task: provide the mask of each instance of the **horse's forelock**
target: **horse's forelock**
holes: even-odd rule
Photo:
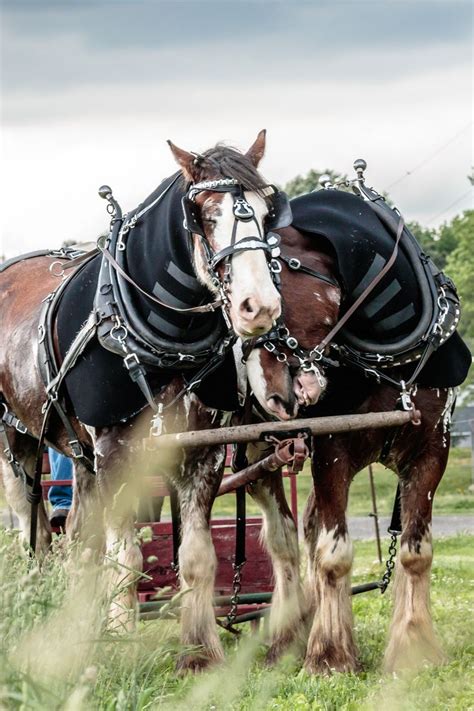
[[[202,164],[203,170],[206,170],[209,164],[220,171],[222,177],[234,178],[242,185],[245,190],[259,192],[268,184],[255,167],[249,158],[236,149],[222,144],[217,144],[216,146],[204,152],[202,155],[205,159]]]

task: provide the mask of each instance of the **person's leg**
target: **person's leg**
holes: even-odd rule
[[[50,519],[51,524],[54,526],[64,527],[66,518],[71,507],[72,501],[72,486],[51,486],[48,497],[53,510]],[[51,472],[51,480],[55,480],[73,479],[73,463],[71,459],[51,448],[48,449]]]

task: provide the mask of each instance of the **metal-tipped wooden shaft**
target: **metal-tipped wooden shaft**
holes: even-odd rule
[[[219,445],[224,444],[257,441],[266,433],[292,433],[288,436],[293,436],[300,431],[310,430],[313,435],[319,435],[355,431],[366,429],[401,426],[421,416],[419,412],[393,411],[386,412],[299,419],[286,422],[268,422],[213,429],[166,434],[146,440],[146,448],[161,450],[177,447],[182,448]]]

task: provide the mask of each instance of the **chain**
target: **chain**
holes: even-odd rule
[[[385,592],[390,582],[393,572],[395,565],[395,561],[397,550],[397,539],[398,533],[391,532],[391,539],[388,551],[388,557],[386,561],[386,569],[381,581],[380,585],[381,595]]]
[[[242,585],[241,584],[241,571],[246,561],[244,561],[238,565],[234,563],[233,566],[234,573],[233,580],[233,594],[231,598],[231,607],[229,612],[227,616],[228,626],[232,626],[234,623],[237,616],[238,607],[239,601],[239,597]]]

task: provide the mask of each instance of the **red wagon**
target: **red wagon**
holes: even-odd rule
[[[296,525],[298,519],[295,471],[300,471],[308,454],[303,435],[324,434],[339,431],[352,431],[373,427],[391,427],[403,424],[420,415],[417,411],[409,412],[396,411],[296,420],[291,423],[291,432],[285,429],[289,423],[265,423],[183,433],[159,435],[156,448],[185,447],[256,441],[263,436],[274,444],[274,451],[255,464],[225,476],[218,494],[240,492],[240,501],[245,498],[245,485],[274,471],[281,470],[290,478],[290,493],[292,514]],[[211,531],[218,562],[215,586],[215,610],[217,618],[227,618],[227,627],[239,622],[258,620],[270,603],[273,586],[271,560],[259,540],[263,520],[259,517],[245,518],[245,513],[237,506],[237,518],[216,518],[211,520]],[[160,610],[179,589],[176,564],[179,541],[179,522],[176,514],[171,521],[139,521],[136,528],[151,527],[151,540],[143,543],[144,575],[137,586],[141,616],[144,620],[159,616]],[[352,594],[378,589],[383,592],[387,587],[393,565],[392,553],[387,562],[387,570],[382,580],[353,587]],[[151,495],[155,500],[170,497],[172,510],[177,508],[167,484],[163,479],[156,477],[152,480]],[[69,480],[43,481],[44,496],[50,486],[70,484]],[[230,452],[228,448],[227,467],[229,471]],[[49,470],[46,456],[44,470]],[[266,431],[270,426],[272,430],[270,436]],[[398,534],[394,528],[392,538]],[[398,495],[395,506],[399,506]]]
[[[151,539],[141,544],[144,563],[144,575],[138,585],[138,598],[140,605],[140,615],[142,619],[151,619],[158,616],[160,610],[179,589],[178,575],[174,563],[173,527],[172,520],[155,521],[149,520],[136,522],[138,530],[148,526],[151,530]],[[245,537],[246,563],[242,573],[241,586],[234,623],[256,620],[269,606],[273,587],[272,564],[267,552],[260,542],[262,520],[261,516],[250,516],[245,518]],[[234,567],[236,539],[236,523],[233,517],[211,519],[211,533],[217,557],[217,569],[215,585],[215,609],[217,618],[226,618],[230,612],[234,590]],[[171,495],[166,480],[158,476],[151,480],[149,490],[152,500],[165,499]],[[73,484],[70,479],[52,481],[48,476],[50,469],[48,457],[45,453],[43,463],[43,494],[46,499],[50,487],[54,485],[60,486]],[[285,469],[283,475],[288,478],[292,513],[294,520],[298,521],[296,474]],[[226,476],[230,474],[231,450],[228,446],[226,462]],[[166,594],[160,594],[166,588]]]

